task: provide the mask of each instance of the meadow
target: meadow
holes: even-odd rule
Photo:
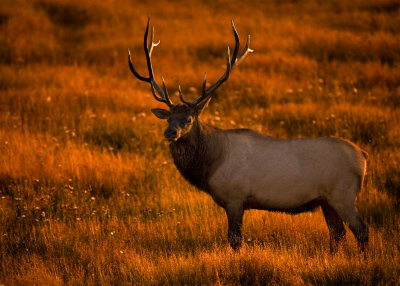
[[[400,285],[400,4],[397,0],[271,1],[188,1],[2,0],[0,6],[0,285],[321,285]],[[369,251],[360,255],[354,237],[347,227],[347,239],[336,253],[330,253],[328,231],[321,210],[293,216],[285,214],[252,210],[245,213],[243,230],[244,246],[234,253],[228,245],[226,215],[207,194],[198,191],[182,178],[173,164],[163,132],[167,124],[151,115],[150,108],[165,107],[153,99],[149,85],[133,77],[128,67],[127,48],[131,50],[133,61],[139,72],[145,74],[146,64],[143,48],[143,36],[148,14],[155,29],[155,39],[162,42],[154,50],[152,58],[154,72],[159,83],[164,76],[173,101],[178,102],[177,90],[180,83],[186,98],[198,97],[205,71],[209,82],[215,82],[225,71],[226,45],[235,45],[230,24],[232,18],[243,43],[247,34],[251,34],[251,48],[255,50],[235,69],[226,83],[217,90],[210,104],[201,117],[202,121],[221,128],[252,128],[262,133],[281,138],[336,136],[351,140],[369,153],[368,171],[356,205],[371,229]]]

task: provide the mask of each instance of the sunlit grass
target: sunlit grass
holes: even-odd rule
[[[201,4],[163,1],[151,5],[145,2],[116,4],[112,1],[4,1],[0,8],[0,285],[117,284],[168,285],[185,284],[254,285],[283,284],[295,285],[350,284],[373,285],[399,284],[400,226],[399,222],[400,188],[400,95],[399,4],[393,0],[304,2],[280,1],[257,1],[253,3],[212,1]],[[153,53],[153,68],[158,81],[163,76],[174,101],[179,101],[176,93],[179,83],[188,99],[198,96],[204,73],[211,84],[223,74],[227,45],[234,45],[229,20],[234,20],[242,41],[251,33],[251,46],[255,51],[233,72],[228,81],[217,92],[201,120],[221,128],[251,128],[279,138],[338,136],[353,141],[369,153],[368,170],[363,189],[357,200],[357,206],[370,227],[370,249],[365,255],[359,253],[352,233],[347,229],[347,239],[336,254],[329,253],[329,233],[320,210],[295,216],[258,211],[247,211],[244,217],[244,247],[237,253],[228,247],[226,214],[210,198],[185,182],[173,165],[168,146],[162,135],[165,124],[150,114],[150,108],[163,106],[153,99],[149,86],[133,78],[127,65],[127,47],[131,50],[134,63],[140,73],[146,74],[146,61],[143,52],[143,34],[148,14],[155,27],[155,40],[162,40]]]

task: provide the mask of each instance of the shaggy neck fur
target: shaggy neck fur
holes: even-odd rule
[[[170,144],[170,150],[176,166],[185,179],[198,188],[206,192],[210,192],[208,181],[209,178],[219,165],[223,156],[223,147],[220,138],[221,134],[218,129],[204,124],[196,119],[190,132],[176,141]]]

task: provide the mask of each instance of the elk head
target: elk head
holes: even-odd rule
[[[167,140],[171,141],[175,141],[189,133],[193,126],[197,123],[198,117],[201,112],[207,105],[211,99],[212,93],[227,80],[234,66],[244,59],[247,54],[254,51],[249,48],[250,36],[248,34],[247,42],[244,50],[238,58],[239,48],[239,37],[235,28],[233,21],[231,21],[233,31],[235,39],[235,47],[232,58],[230,60],[230,50],[228,45],[227,56],[226,70],[223,76],[214,84],[206,89],[206,73],[204,77],[202,92],[199,97],[192,101],[188,101],[183,98],[182,92],[179,85],[179,97],[183,104],[173,104],[170,100],[164,80],[162,77],[162,88],[158,85],[154,78],[151,61],[151,55],[153,48],[161,42],[153,43],[154,27],[152,27],[150,39],[150,43],[148,45],[148,35],[150,18],[149,17],[144,37],[144,49],[149,73],[149,77],[144,77],[138,74],[132,65],[130,52],[128,48],[128,59],[131,72],[140,80],[150,83],[152,92],[155,99],[166,104],[169,108],[169,110],[157,108],[152,110],[154,115],[161,119],[166,119],[169,124],[164,133]]]

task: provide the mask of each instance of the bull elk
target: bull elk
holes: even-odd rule
[[[219,206],[225,209],[228,220],[228,241],[233,249],[239,249],[242,239],[241,230],[244,211],[250,209],[277,211],[293,214],[309,211],[321,206],[330,234],[330,246],[333,251],[339,242],[346,236],[343,222],[347,223],[362,250],[368,245],[368,228],[355,207],[356,197],[361,188],[366,169],[367,153],[349,141],[331,137],[307,139],[281,139],[265,136],[255,131],[247,129],[238,129],[222,130],[199,121],[199,115],[211,100],[213,92],[227,80],[233,68],[252,51],[249,47],[250,35],[243,52],[239,55],[239,37],[232,20],[232,27],[235,40],[235,47],[231,59],[229,46],[227,52],[226,71],[216,83],[207,88],[205,75],[201,95],[193,101],[185,100],[179,87],[180,104],[173,104],[170,99],[163,79],[161,88],[154,78],[151,61],[151,54],[157,43],[153,43],[154,27],[151,31],[150,41],[148,45],[149,19],[144,37],[144,47],[149,77],[142,77],[133,67],[129,50],[128,57],[130,70],[139,80],[149,83],[154,97],[158,101],[166,104],[168,109],[151,109],[152,113],[158,118],[167,120],[169,126],[165,129],[164,136],[170,143],[170,150],[176,167],[188,182],[209,194]]]

